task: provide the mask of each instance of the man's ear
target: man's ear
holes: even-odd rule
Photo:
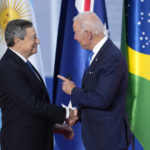
[[[85,32],[87,33],[87,37],[90,41],[92,38],[92,32],[88,30]]]
[[[15,45],[19,47],[19,46],[21,43],[21,39],[20,39],[16,37],[15,39],[14,37],[14,41]]]

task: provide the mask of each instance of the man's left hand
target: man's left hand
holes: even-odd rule
[[[72,90],[76,87],[75,83],[60,75],[57,75],[57,77],[63,81],[62,85],[62,89],[66,94],[71,95]]]
[[[56,124],[55,123],[54,128],[53,130],[55,134],[62,134],[65,138],[65,139],[69,140],[73,139],[74,135],[74,133],[73,128],[66,124]]]

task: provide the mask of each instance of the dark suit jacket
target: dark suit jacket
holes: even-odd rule
[[[87,70],[84,73],[82,81],[82,88],[74,88],[71,95],[72,104],[81,108],[81,115],[82,131],[83,141],[85,146],[87,150],[126,150],[130,141],[130,136],[129,131],[126,114],[126,99],[127,77],[127,66],[125,60],[120,51],[111,41],[109,38],[102,47]]]
[[[48,150],[53,149],[52,130],[54,123],[62,123],[65,119],[66,110],[63,108],[55,106],[50,103],[49,97],[45,86],[38,72],[34,68],[40,79],[40,81],[37,77],[31,70],[25,62],[13,52],[8,49],[2,58],[0,62],[0,105],[2,112],[2,132],[1,130],[2,138],[2,150]]]

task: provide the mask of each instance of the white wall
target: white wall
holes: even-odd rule
[[[43,0],[45,1],[39,0],[33,0],[34,9],[37,23],[38,30],[40,41],[40,46],[43,59],[44,69],[46,77],[52,77],[53,75],[53,70],[55,59],[55,53],[57,36],[57,32],[59,19],[61,3],[61,0]]]
[[[110,37],[112,40],[116,45],[117,46],[120,48],[121,36],[122,19],[122,12],[123,4],[123,0],[105,0],[106,4],[107,16],[109,26],[110,36]]]

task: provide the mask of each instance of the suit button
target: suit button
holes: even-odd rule
[[[98,61],[97,57],[95,60],[96,61]]]
[[[91,72],[90,70],[89,75],[93,74],[92,70]]]

